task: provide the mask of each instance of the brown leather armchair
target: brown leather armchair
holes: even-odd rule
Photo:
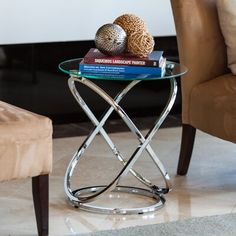
[[[227,61],[226,46],[220,28],[216,5],[216,0],[171,0],[172,8],[176,29],[180,62],[188,68],[188,73],[181,79],[182,99],[182,139],[177,174],[184,175],[187,173],[192,153],[196,130],[198,129],[212,135],[231,142],[236,142],[236,76],[232,75],[227,67]]]

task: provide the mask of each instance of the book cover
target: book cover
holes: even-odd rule
[[[161,67],[150,67],[134,66],[120,65],[92,64],[87,64],[82,60],[80,64],[79,65],[79,69],[81,73],[93,73],[120,74],[148,74],[163,75],[163,74],[165,71],[165,64]]]
[[[80,72],[79,74],[84,77],[90,78],[94,78],[95,77],[100,79],[117,80],[146,80],[156,79],[158,75],[158,77],[162,76],[163,75],[141,74],[122,74],[100,73],[90,73],[86,72],[82,73]]]
[[[138,66],[143,66],[158,67],[162,67],[162,65],[166,60],[163,56],[163,51],[153,51],[149,56],[144,58],[140,58],[132,56],[129,54],[124,54],[113,56],[108,56],[102,53],[96,48],[91,48],[85,56],[84,59],[84,63],[87,64],[106,64],[117,65]]]

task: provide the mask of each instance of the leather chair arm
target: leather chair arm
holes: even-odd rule
[[[215,0],[171,0],[172,9],[176,28],[178,47],[180,59],[180,62],[187,67],[189,71],[181,80],[182,94],[182,107],[183,123],[188,123],[189,118],[188,115],[188,106],[191,93],[193,87],[198,84],[207,81],[225,73],[228,71],[227,66],[226,46],[220,30]]]

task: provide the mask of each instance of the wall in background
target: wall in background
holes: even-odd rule
[[[58,63],[64,60],[77,57],[83,57],[88,50],[94,46],[94,36],[97,30],[101,25],[111,22],[118,16],[125,13],[133,13],[144,19],[151,33],[155,38],[155,50],[164,50],[166,57],[171,60],[178,60],[178,55],[174,24],[169,0],[127,0],[123,1],[111,0],[42,0],[38,1],[24,0],[0,0],[0,33],[0,100],[5,101],[18,106],[51,117],[53,121],[62,123],[86,120],[87,118],[76,103],[68,88],[67,81],[67,76],[58,70]],[[169,81],[145,82],[132,92],[128,100],[124,99],[125,110],[133,116],[151,116],[161,110],[165,104],[169,91]],[[88,102],[93,108],[98,117],[102,114],[107,105],[84,87],[81,87],[81,94],[88,95]],[[98,81],[114,95],[123,86],[123,82],[105,82]],[[180,92],[172,112],[179,113],[180,109]]]
[[[150,0],[146,1],[140,0],[127,0],[123,1],[111,0],[101,0],[97,1],[93,0],[42,0],[38,1],[26,0],[0,0],[0,7],[1,11],[0,18],[0,45],[9,44],[39,43],[46,42],[57,42],[85,40],[90,40],[94,39],[95,32],[103,24],[112,22],[118,16],[125,13],[133,13],[143,18],[147,24],[152,35],[155,36],[171,36],[175,35],[175,31],[171,9],[170,0]]]

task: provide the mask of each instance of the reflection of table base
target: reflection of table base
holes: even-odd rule
[[[67,168],[66,174],[65,175],[64,188],[70,202],[76,207],[86,210],[95,212],[115,214],[140,214],[154,211],[163,206],[165,199],[163,195],[169,192],[171,185],[169,177],[163,165],[149,144],[152,138],[168,114],[175,101],[177,90],[176,82],[174,78],[170,79],[171,89],[169,100],[161,114],[145,137],[142,134],[125,112],[118,104],[127,93],[132,88],[141,81],[139,80],[135,80],[131,82],[113,99],[102,89],[88,79],[81,77],[73,76],[69,78],[68,83],[71,91],[76,100],[95,126],[93,130],[87,137],[73,157]],[[94,186],[72,190],[71,187],[71,177],[73,176],[73,172],[78,162],[82,155],[99,132],[109,146],[113,153],[124,166],[116,177],[106,186]],[[114,110],[118,113],[134,135],[138,138],[139,144],[129,159],[126,161],[106,132],[103,128],[106,121]],[[135,208],[112,208],[92,205],[90,203],[104,194],[111,191],[116,192],[123,192],[132,194],[136,194],[155,199],[155,204],[150,206]],[[150,182],[151,181],[141,175],[132,168],[135,163],[139,158],[144,150],[146,150],[163,177],[166,185],[166,188],[160,188]],[[99,122],[80,95],[75,86],[76,81],[85,85],[102,97],[110,106],[100,120]],[[143,184],[147,187],[147,189],[137,188],[138,187],[119,186],[119,183],[128,173],[129,172],[139,180]]]

